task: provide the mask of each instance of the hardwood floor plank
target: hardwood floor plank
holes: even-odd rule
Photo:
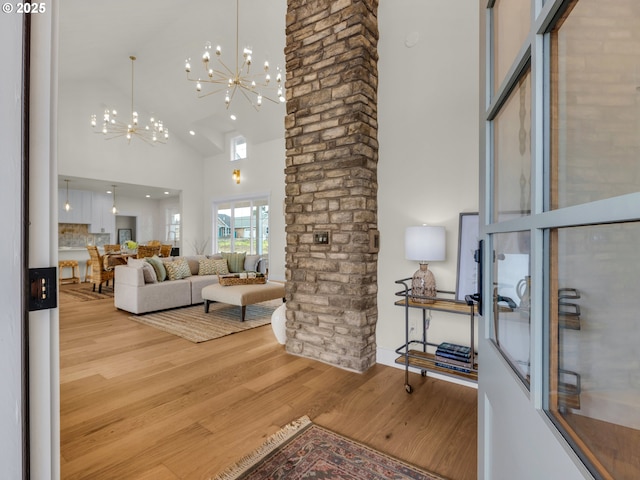
[[[378,364],[363,374],[345,371],[323,363],[288,354],[276,341],[269,325],[199,344],[195,344],[128,319],[129,313],[115,310],[111,299],[72,303],[73,308],[61,307],[60,349],[61,379],[61,466],[63,479],[206,479],[259,446],[268,435],[303,415],[332,430],[454,480],[476,479],[477,390],[412,374],[413,395],[404,392],[404,371]]]

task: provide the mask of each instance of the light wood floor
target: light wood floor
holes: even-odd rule
[[[454,480],[476,479],[477,390],[412,374],[413,395],[404,392],[404,371],[378,364],[364,374],[351,373],[321,363],[287,354],[275,340],[270,325],[200,344],[196,344],[129,320],[127,313],[116,310],[111,299],[65,304],[61,306],[60,350],[61,376],[61,466],[63,479],[154,479],[207,479],[260,445],[266,437],[296,418],[307,414],[314,422],[373,447]]]

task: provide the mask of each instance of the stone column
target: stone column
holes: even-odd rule
[[[377,0],[288,0],[286,56],[286,202],[287,352],[316,359],[350,370],[363,372],[375,363],[375,328],[377,320],[377,174],[378,147],[377,136]]]

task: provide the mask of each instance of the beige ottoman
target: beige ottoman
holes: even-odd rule
[[[245,320],[246,306],[265,301],[281,298],[284,300],[285,294],[285,288],[284,284],[273,282],[268,282],[264,284],[255,284],[241,285],[223,286],[219,284],[210,285],[202,289],[202,297],[204,300],[204,309],[205,313],[209,313],[209,306],[211,302],[217,302],[240,306],[241,308],[241,321]]]

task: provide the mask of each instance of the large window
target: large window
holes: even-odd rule
[[[225,202],[221,202],[214,205],[214,237],[215,241],[214,252],[245,252],[249,254],[268,254],[269,246],[268,236],[269,230],[269,207],[267,198],[254,198]]]

